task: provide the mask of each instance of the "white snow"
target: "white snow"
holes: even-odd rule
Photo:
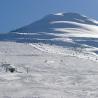
[[[80,98],[84,96],[88,98],[90,97],[93,98],[98,98],[96,97],[98,93],[97,91],[98,83],[97,75],[98,75],[97,61],[92,61],[95,56],[93,58],[88,52],[88,57],[92,57],[92,59],[88,58],[86,58],[86,50],[85,53],[84,52],[78,53],[78,51],[75,52],[74,50],[64,49],[63,47],[47,45],[48,44],[26,44],[11,42],[0,42],[0,51],[4,51],[0,53],[0,62],[6,62],[16,66],[17,69],[19,73],[15,72],[16,73],[9,73],[11,72],[6,73],[3,69],[0,73],[3,73],[1,74],[0,75],[0,98],[2,98],[6,96],[14,98],[24,97],[31,98],[37,96],[35,97],[44,98],[61,98],[59,97],[66,98]]]
[[[57,13],[53,15],[63,16],[63,13]]]
[[[29,32],[24,33],[20,32],[14,32],[14,33],[27,36],[41,35],[42,33],[42,37],[34,38],[34,39],[42,41],[43,40],[48,41],[48,43],[41,42],[35,43],[23,43],[8,41],[0,41],[0,98],[98,98],[98,52],[98,44],[97,46],[98,40],[98,27],[97,25],[93,25],[74,22],[70,21],[53,21],[49,24],[59,24],[66,23],[74,25],[79,26],[74,28],[69,27],[65,28],[57,27],[59,28],[52,28],[54,32],[59,31],[59,33],[49,32],[39,32],[35,33]],[[11,71],[6,72],[6,70],[1,65],[5,63],[10,64],[17,70],[13,73],[9,72]],[[48,36],[55,36],[57,37],[49,38],[44,38],[45,33]],[[57,13],[59,14],[54,14],[57,15],[63,15],[63,13]],[[96,23],[98,22],[94,20],[90,20],[95,22]],[[84,21],[80,19],[80,22]]]

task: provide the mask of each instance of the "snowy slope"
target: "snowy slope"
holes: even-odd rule
[[[56,46],[52,46],[40,44],[28,44],[12,42],[0,42],[0,65],[5,62],[14,66],[17,70],[17,72],[12,73],[8,72],[4,72],[6,71],[1,67],[0,68],[0,98],[24,98],[33,98],[31,97],[38,98],[86,98],[97,98],[98,96],[98,63],[94,61],[88,59],[84,57],[84,58],[79,57],[77,56],[81,54],[73,55],[73,51],[69,50],[63,50]],[[63,53],[61,55],[61,49]]]
[[[98,98],[98,31],[98,22],[83,15],[82,15],[75,13],[59,13],[55,14],[51,14],[46,16],[42,19],[21,28],[17,29],[5,34],[0,34],[0,98],[55,98]],[[13,73],[5,71],[4,67],[1,66],[5,63],[13,65],[17,71]]]

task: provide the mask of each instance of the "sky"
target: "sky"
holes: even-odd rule
[[[40,19],[46,15],[53,13],[66,12],[64,13],[69,12],[73,12],[82,14],[94,19],[98,20],[98,11],[97,13],[98,7],[98,0],[0,0],[0,31],[1,33],[6,32],[8,32],[15,29],[31,23],[35,21]]]

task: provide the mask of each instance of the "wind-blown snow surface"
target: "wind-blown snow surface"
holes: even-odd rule
[[[0,65],[3,63],[7,63],[12,65],[15,66],[15,67],[17,71],[13,73],[7,72],[5,72],[4,68],[1,66],[0,69],[0,98],[98,98],[98,44],[98,26],[97,21],[90,19],[85,16],[74,13],[60,13],[56,14],[52,14],[45,17],[43,19],[22,28],[15,30],[13,30],[13,32],[5,34],[1,34],[0,37]]]

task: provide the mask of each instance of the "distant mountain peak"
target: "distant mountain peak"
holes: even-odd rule
[[[98,22],[92,19],[80,14],[76,13],[57,13],[55,14],[50,14],[35,22],[25,26],[12,31],[6,34],[1,34],[0,36],[0,40],[3,41],[12,41],[25,43],[39,43],[52,44],[60,46],[69,47],[82,47],[93,46],[98,48],[97,42],[98,38]]]
[[[12,31],[10,32],[23,32],[21,33],[26,32],[32,32],[30,33],[37,32],[48,32],[46,31],[51,32],[52,32],[51,29],[56,28],[73,28],[77,27],[77,26],[70,23],[65,23],[63,22],[69,21],[70,22],[74,22],[83,24],[96,25],[97,25],[97,21],[96,23],[94,20],[87,17],[83,15],[77,13],[69,12],[67,13],[62,13],[50,14],[35,22],[20,28]],[[54,22],[57,23],[56,21],[63,21],[62,23],[60,22],[58,23],[60,24],[50,24]]]

